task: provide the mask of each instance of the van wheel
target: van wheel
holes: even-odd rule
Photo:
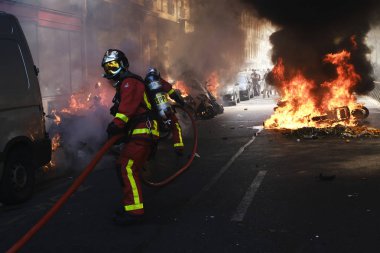
[[[24,202],[31,197],[33,192],[35,179],[34,174],[34,167],[32,161],[31,152],[28,152],[28,149],[24,148],[16,148],[9,154],[6,161],[4,173],[1,182],[0,201],[6,204],[16,204]]]

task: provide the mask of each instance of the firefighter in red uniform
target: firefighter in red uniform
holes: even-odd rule
[[[155,141],[159,138],[158,124],[156,120],[151,116],[152,106],[148,99],[143,79],[139,76],[134,74],[128,70],[129,65],[127,57],[120,50],[114,49],[110,49],[106,51],[101,64],[105,72],[104,77],[116,82],[112,85],[116,88],[116,94],[113,100],[114,105],[111,109],[111,113],[114,117],[113,121],[108,125],[107,132],[110,136],[125,132],[127,136],[118,161],[120,175],[122,180],[123,190],[124,195],[122,208],[116,214],[114,218],[115,223],[125,225],[141,221],[144,213],[144,208],[139,173],[149,156]]]
[[[157,114],[161,117],[162,120],[169,123],[173,137],[173,145],[175,152],[179,155],[183,155],[184,150],[184,146],[181,127],[179,123],[177,118],[171,108],[171,106],[166,99],[165,95],[167,94],[175,101],[180,105],[183,106],[185,105],[184,101],[180,95],[172,88],[172,85],[162,78],[158,70],[154,68],[149,68],[145,80],[149,92],[151,97],[155,101],[156,105]],[[161,99],[162,95],[164,97]]]

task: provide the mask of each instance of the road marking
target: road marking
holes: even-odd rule
[[[219,179],[232,164],[244,151],[246,147],[248,147],[256,138],[256,134],[262,131],[262,126],[258,126],[253,128],[258,130],[255,134],[246,144],[241,147],[238,151],[221,169],[210,181],[209,183],[202,188],[203,189],[191,199],[188,204],[191,205],[198,201],[202,195],[210,189]]]
[[[231,219],[231,221],[234,221],[239,222],[243,221],[245,215],[252,201],[254,196],[257,191],[267,172],[266,170],[263,170],[258,172],[258,173],[249,187]]]

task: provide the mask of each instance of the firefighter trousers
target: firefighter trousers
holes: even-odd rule
[[[120,169],[123,188],[123,198],[122,202],[123,204],[124,210],[133,214],[143,214],[144,212],[143,198],[141,188],[141,183],[140,179],[139,174],[150,154],[152,146],[152,141],[140,139],[133,139],[133,138],[125,144],[121,152],[119,159]]]
[[[176,114],[172,114],[172,115],[170,118],[172,122],[172,126],[171,129],[173,141],[173,145],[175,149],[182,149],[184,146],[182,135],[182,129],[179,123],[178,118],[174,115]]]

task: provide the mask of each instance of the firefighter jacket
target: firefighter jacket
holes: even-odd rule
[[[113,121],[119,128],[127,127],[132,138],[134,137],[151,138],[156,139],[159,137],[158,122],[152,118],[154,117],[149,117],[152,106],[148,99],[144,84],[141,78],[132,74],[133,75],[127,75],[120,83],[118,87],[118,101],[117,111],[113,120]]]
[[[167,93],[170,97],[171,98],[175,101],[182,106],[184,106],[184,102],[182,98],[178,95],[172,87],[172,85],[165,80],[161,78],[160,77],[160,82],[162,86],[162,90]]]
[[[177,117],[173,114],[170,119],[172,120],[173,124],[172,131],[173,139],[174,143],[173,144],[174,148],[183,148],[184,146],[182,135],[182,130]],[[163,79],[161,77],[160,82],[162,86],[162,90],[165,92],[174,100],[179,104],[183,106],[184,104],[183,100],[180,97],[175,91],[172,87],[172,85]]]

